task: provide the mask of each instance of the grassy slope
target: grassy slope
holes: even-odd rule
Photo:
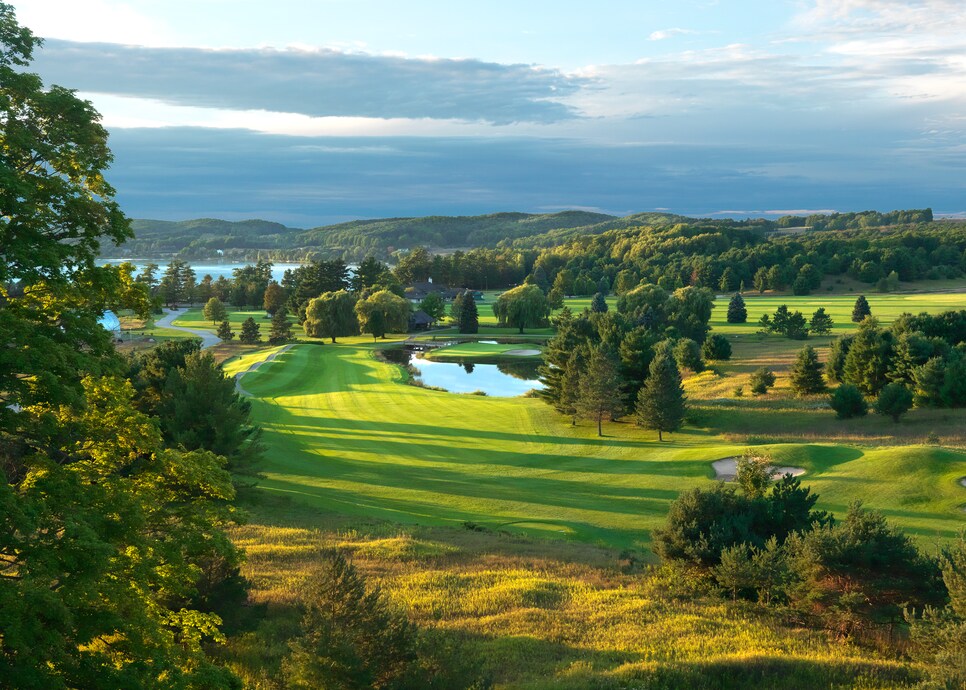
[[[607,438],[597,439],[590,424],[572,427],[539,400],[459,396],[402,385],[403,370],[373,359],[371,346],[360,338],[333,346],[304,345],[293,349],[244,378],[244,386],[255,395],[255,417],[264,428],[268,459],[262,487],[337,512],[407,523],[454,525],[470,520],[484,525],[621,546],[647,546],[650,530],[662,524],[669,502],[686,488],[707,485],[711,478],[710,461],[743,451],[744,442],[726,439],[717,428],[689,428],[658,445],[653,434],[624,423],[606,425]],[[827,507],[840,510],[855,497],[885,511],[922,538],[951,538],[964,520],[958,508],[966,494],[955,480],[966,473],[966,457],[961,452],[925,447],[866,449],[811,444],[777,446],[772,449],[785,463],[806,466]],[[917,482],[909,482],[904,473],[914,469]]]

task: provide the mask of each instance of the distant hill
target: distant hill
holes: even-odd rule
[[[552,214],[502,213],[475,216],[436,216],[363,220],[307,229],[292,228],[276,223],[260,220],[234,222],[216,219],[200,219],[183,221],[133,220],[135,239],[118,248],[105,248],[104,256],[134,256],[147,258],[177,255],[187,258],[210,258],[219,254],[236,259],[252,259],[259,255],[277,259],[302,259],[310,257],[342,257],[348,260],[358,260],[370,254],[384,258],[396,250],[424,246],[439,250],[476,247],[495,247],[503,242],[590,227],[622,220],[610,215],[580,211],[565,211]]]

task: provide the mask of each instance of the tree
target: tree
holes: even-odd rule
[[[860,325],[852,340],[843,363],[842,380],[856,386],[866,395],[873,396],[887,383],[893,347],[893,337],[891,333],[879,329],[877,321],[869,316]]]
[[[899,418],[912,407],[913,397],[912,393],[905,385],[893,382],[884,386],[880,392],[873,406],[876,413],[885,416],[891,417],[895,423],[899,423]]]
[[[638,425],[648,429],[657,430],[659,434],[659,441],[663,441],[663,432],[677,431],[683,423],[686,409],[685,397],[680,374],[674,360],[665,347],[657,352],[650,365],[648,378],[638,395],[636,406],[636,415]]]
[[[744,455],[738,458],[736,462],[736,482],[746,496],[750,498],[759,498],[764,496],[772,480],[772,469],[770,465],[770,458],[757,455],[752,456]]]
[[[69,90],[55,85],[46,89],[38,76],[25,71],[40,40],[17,23],[12,6],[0,2],[0,334],[0,629],[0,677],[5,687],[27,688],[192,686],[230,687],[232,678],[206,660],[201,645],[218,635],[219,618],[191,604],[202,562],[210,557],[238,558],[224,532],[234,491],[221,459],[208,452],[184,452],[165,448],[155,422],[134,407],[134,388],[116,375],[124,369],[107,333],[97,322],[105,308],[124,299],[119,271],[96,266],[103,243],[119,244],[132,235],[104,174],[112,159],[97,111]]]
[[[737,279],[734,271],[731,266],[726,267],[721,276],[718,287],[723,292],[728,292],[736,288]]]
[[[853,323],[860,323],[867,317],[871,316],[871,309],[869,303],[864,295],[860,295],[856,300],[852,312],[851,319]]]
[[[623,401],[620,391],[622,382],[615,355],[603,347],[598,347],[592,351],[579,381],[579,396],[576,402],[576,409],[583,414],[596,419],[598,436],[602,436],[602,419],[605,414],[610,414],[612,418],[623,410]]]
[[[550,306],[551,310],[560,309],[564,307],[564,298],[565,296],[562,290],[558,287],[553,287],[547,294],[548,305]]]
[[[765,367],[761,367],[753,372],[750,379],[751,390],[754,395],[762,395],[767,394],[769,388],[773,387],[776,379],[775,375],[772,371]]]
[[[732,347],[726,336],[719,334],[711,334],[705,342],[701,349],[701,354],[705,360],[720,361],[725,361],[730,359],[732,352]]]
[[[826,335],[830,333],[834,323],[832,319],[826,312],[824,307],[819,307],[813,314],[809,326],[809,331],[818,335]]]
[[[211,297],[205,305],[203,312],[204,319],[211,321],[213,324],[219,322],[226,320],[227,316],[227,311],[222,302],[216,297]]]
[[[274,345],[283,344],[292,340],[292,326],[288,318],[288,311],[284,306],[280,306],[273,316],[271,323],[271,328],[268,340],[269,344]]]
[[[768,289],[768,268],[762,267],[755,272],[753,279],[753,287],[761,294]]]
[[[826,388],[822,375],[823,367],[819,361],[815,349],[808,344],[799,353],[791,371],[791,388],[796,394],[801,396],[823,392]]]
[[[370,255],[365,257],[361,263],[357,266],[353,276],[350,281],[352,290],[358,293],[379,283],[382,276],[388,269],[387,265]]]
[[[251,317],[248,317],[242,324],[241,333],[239,337],[239,342],[243,344],[255,344],[260,342],[261,338],[259,332],[260,328],[258,323]]]
[[[332,343],[336,343],[336,338],[356,335],[359,331],[358,317],[355,308],[357,299],[351,294],[344,290],[333,292],[325,292],[320,296],[309,301],[306,309],[304,326],[306,334],[310,337],[330,338]]]
[[[230,321],[224,320],[219,325],[216,332],[217,336],[223,341],[227,342],[232,340],[235,335],[231,328]]]
[[[740,293],[735,293],[729,302],[727,313],[727,323],[745,323],[747,320],[747,311],[744,299]]]
[[[458,332],[462,334],[474,334],[478,332],[479,326],[478,309],[472,293],[468,293],[464,296],[461,312],[457,324]]]
[[[387,332],[405,332],[409,326],[410,305],[407,300],[386,290],[380,290],[366,298],[355,303],[355,314],[358,320],[360,331],[372,334],[374,339],[384,337]]]
[[[590,309],[592,313],[605,313],[609,310],[603,293],[597,292],[594,296],[591,301]]]
[[[688,338],[682,338],[675,343],[673,350],[674,358],[680,368],[688,369],[693,372],[698,373],[704,370],[704,363],[701,358],[701,347],[695,341]]]
[[[267,313],[273,316],[286,304],[288,297],[285,291],[278,282],[273,280],[267,284],[264,292],[263,303],[263,307]]]
[[[860,389],[853,385],[845,383],[841,385],[833,392],[830,400],[830,404],[839,419],[847,419],[865,416],[868,411],[868,406]]]
[[[549,305],[543,292],[536,285],[522,285],[501,294],[494,305],[493,310],[501,325],[519,328],[519,333],[524,333],[524,328],[532,328],[539,327],[545,324],[550,311]]]
[[[420,303],[419,308],[436,321],[441,320],[445,315],[446,308],[445,303],[441,295],[437,292],[430,292]]]

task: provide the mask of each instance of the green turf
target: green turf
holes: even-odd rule
[[[467,520],[491,527],[624,546],[647,546],[650,530],[663,523],[669,502],[686,488],[710,485],[712,460],[742,452],[744,445],[729,442],[711,430],[689,428],[660,445],[653,434],[626,424],[607,424],[603,440],[587,422],[574,428],[538,399],[461,396],[404,385],[403,369],[373,359],[371,344],[363,337],[332,345],[299,345],[244,377],[243,386],[254,394],[254,418],[265,428],[266,462],[261,487],[327,510],[406,523],[455,526]],[[883,511],[922,539],[950,539],[965,522],[966,491],[955,480],[966,473],[966,454],[922,446],[868,449],[818,444],[766,447],[784,462],[808,468],[807,478],[823,496],[823,506],[840,512],[854,498]]]
[[[484,343],[474,341],[449,346],[432,350],[426,354],[426,358],[443,360],[450,359],[480,360],[487,359],[510,359],[508,360],[539,358],[541,354],[531,355],[508,354],[525,350],[535,350],[542,351],[542,346],[529,343],[510,343],[506,344]]]

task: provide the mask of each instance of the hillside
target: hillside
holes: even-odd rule
[[[426,246],[436,249],[450,249],[470,247],[495,247],[502,242],[535,239],[528,246],[546,246],[576,235],[598,234],[609,229],[637,226],[645,222],[677,222],[680,217],[661,214],[642,214],[620,218],[604,214],[581,211],[566,211],[552,214],[499,213],[476,216],[437,216],[361,220],[307,229],[292,228],[276,223],[260,220],[232,222],[218,219],[198,219],[177,222],[139,219],[132,222],[136,237],[119,248],[105,247],[104,257],[136,256],[145,258],[175,255],[190,259],[211,258],[220,251],[232,259],[253,259],[260,254],[275,259],[299,260],[313,256],[321,258],[342,257],[349,261],[360,260],[370,254],[384,258],[398,249]]]

